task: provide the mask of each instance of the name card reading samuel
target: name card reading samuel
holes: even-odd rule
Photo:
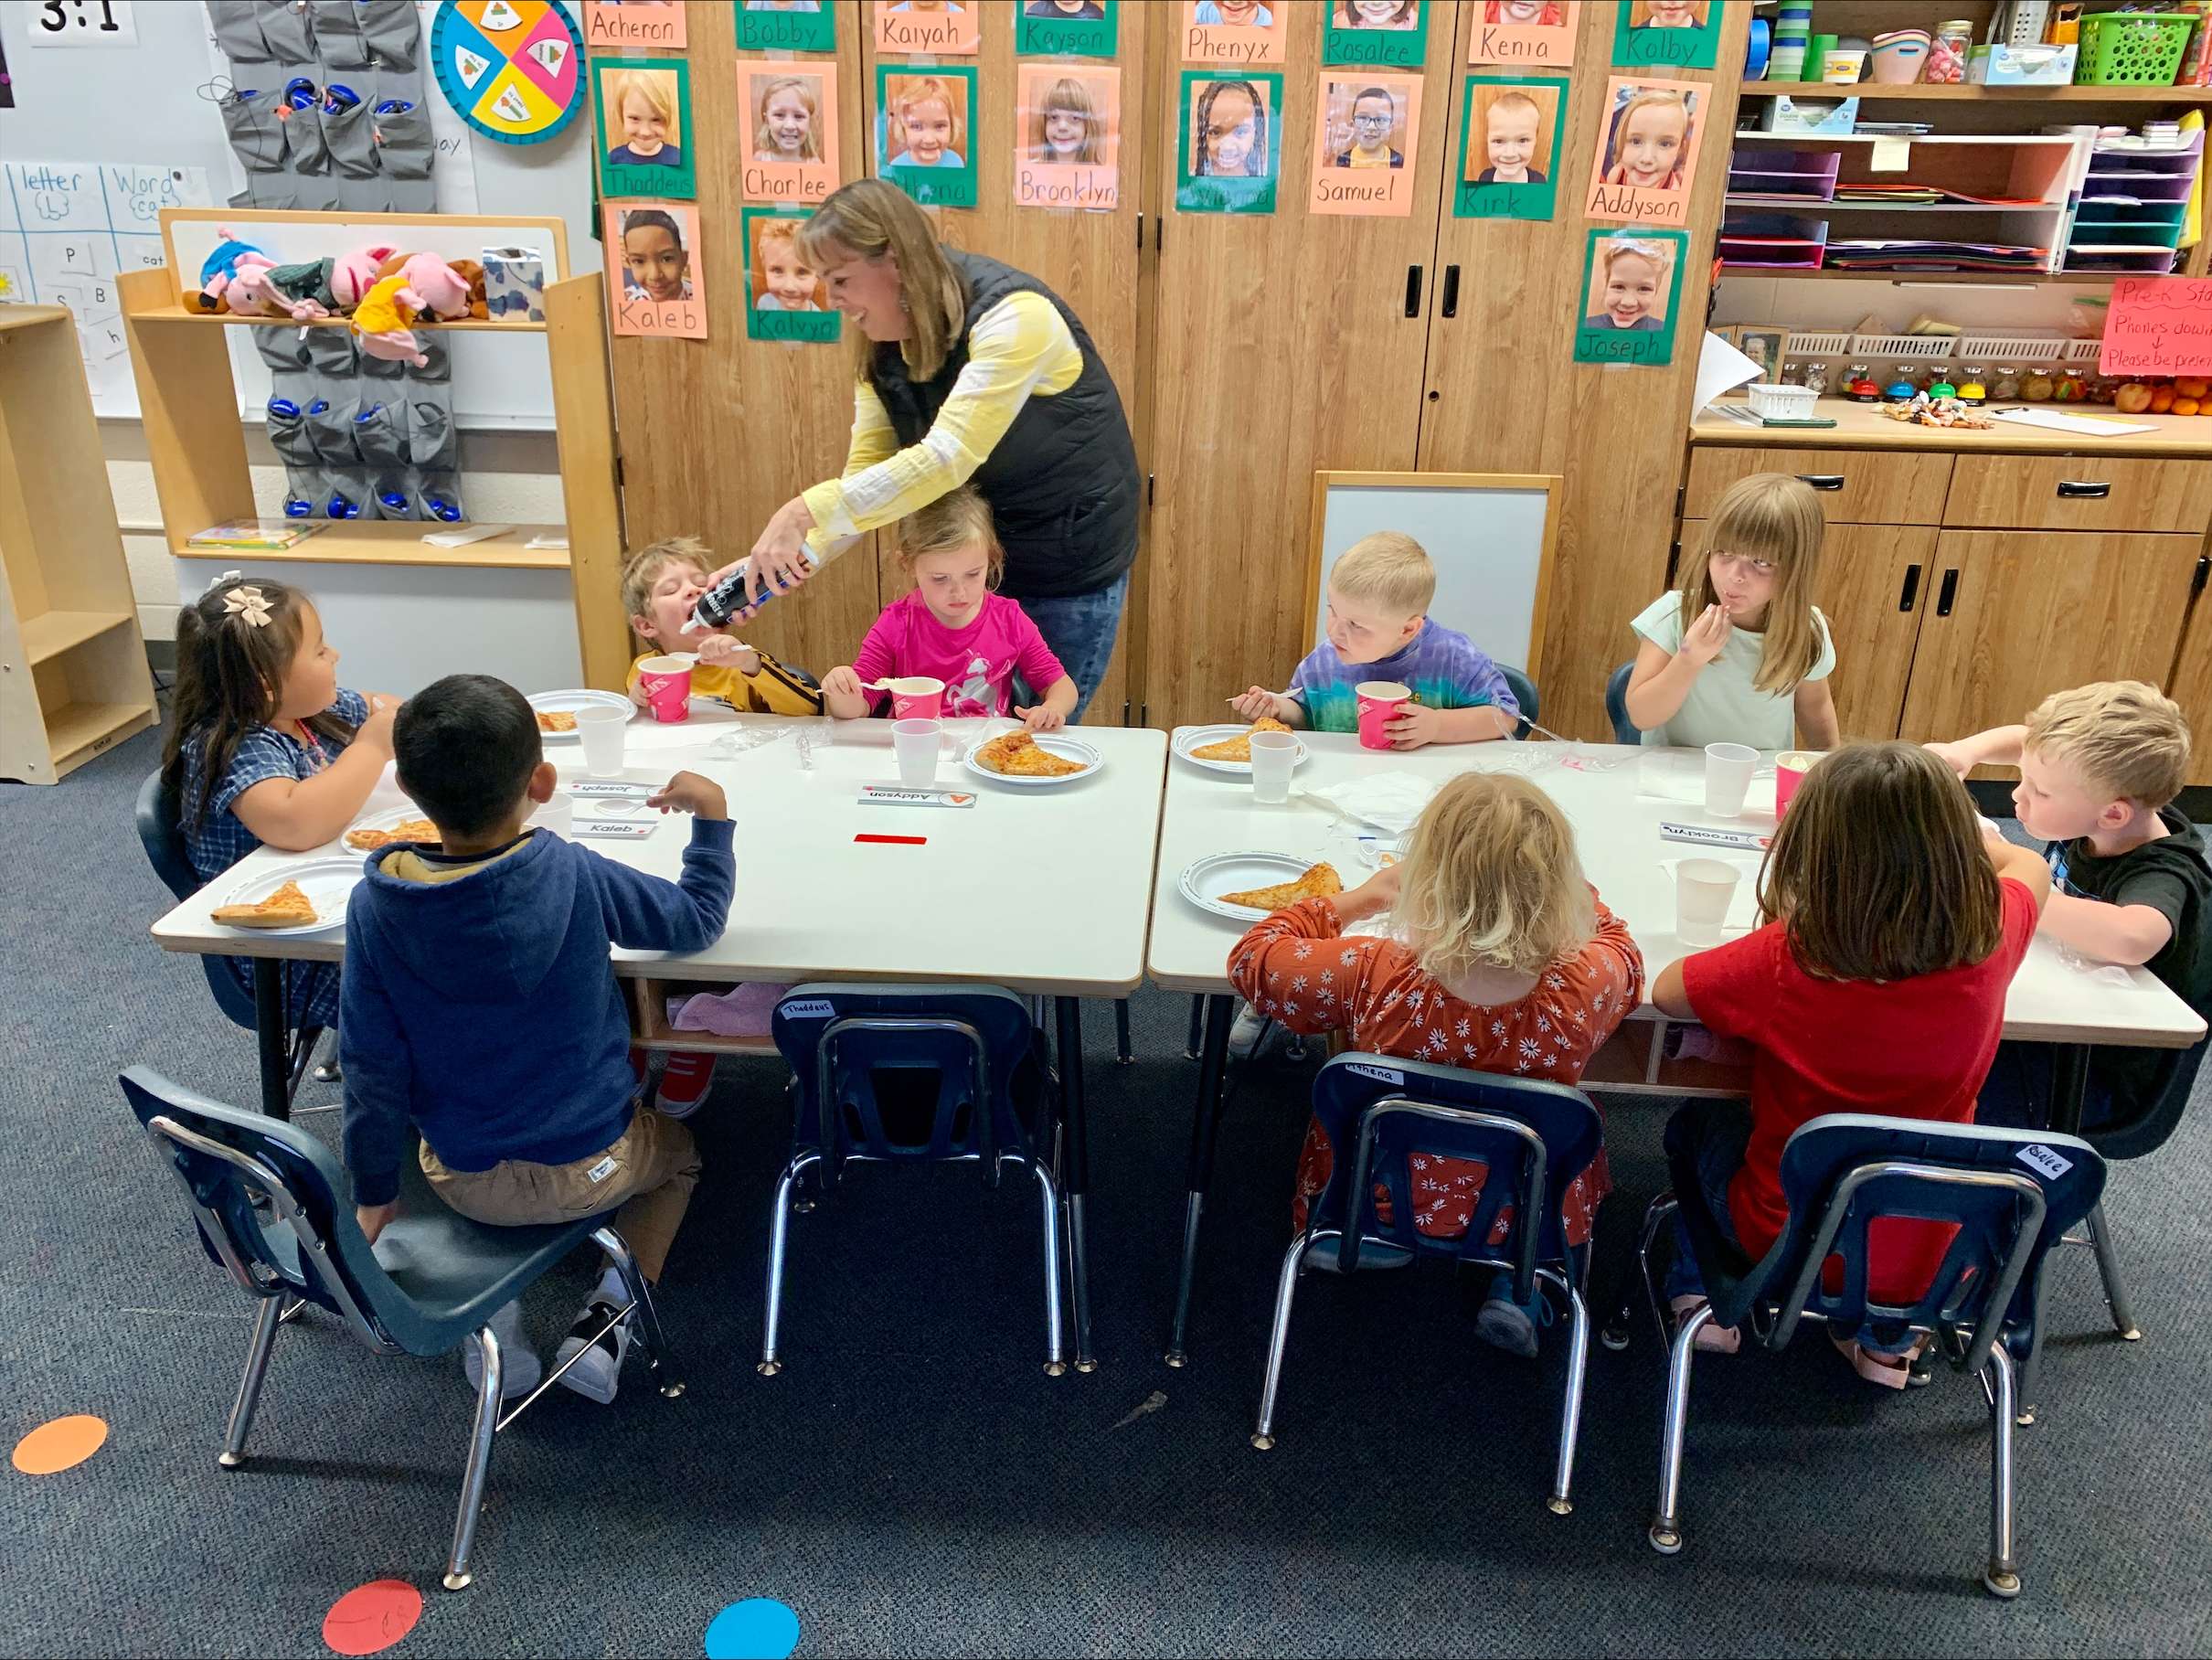
[[[2100,372],[2109,375],[2212,373],[2212,280],[2173,277],[2118,278],[2114,282],[2100,361]]]

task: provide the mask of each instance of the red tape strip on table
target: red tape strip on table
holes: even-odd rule
[[[874,834],[856,834],[854,838],[855,843],[913,846],[926,845],[928,838],[924,836]]]

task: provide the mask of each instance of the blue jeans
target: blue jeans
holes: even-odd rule
[[[1014,596],[1037,627],[1047,644],[1078,686],[1079,697],[1069,721],[1079,719],[1110,665],[1128,593],[1129,575],[1126,571],[1111,585],[1087,593],[1048,598]],[[1040,696],[1046,688],[1037,687],[1032,691]]]
[[[1991,1069],[1978,1095],[1973,1123],[1986,1126],[2037,1131],[2049,1129],[2055,1104],[2055,1046],[2007,1040],[1999,1044]],[[2108,1086],[2091,1069],[2084,1093],[2081,1129],[2091,1130],[2102,1127],[2117,1116],[2117,1105]]]
[[[1752,1124],[1749,1110],[1726,1121],[1696,1149],[1699,1188],[1703,1202],[1725,1239],[1740,1247],[1729,1208],[1728,1191],[1733,1176],[1742,1167]],[[1664,1294],[1668,1299],[1686,1294],[1705,1295],[1705,1285],[1692,1249],[1689,1234],[1677,1208],[1674,1227],[1674,1254],[1664,1281]]]

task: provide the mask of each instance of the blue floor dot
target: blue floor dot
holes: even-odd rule
[[[723,1608],[709,1623],[705,1633],[705,1653],[708,1660],[784,1660],[796,1647],[800,1634],[800,1621],[795,1612],[782,1602],[768,1598],[750,1598]]]

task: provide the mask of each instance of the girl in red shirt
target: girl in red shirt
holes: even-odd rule
[[[1667,966],[1651,992],[1661,1011],[1749,1043],[1754,1053],[1749,1116],[1697,1151],[1706,1199],[1721,1229],[1753,1261],[1773,1245],[1788,1215],[1778,1173],[1784,1143],[1800,1125],[1824,1113],[1852,1112],[1969,1123],[1998,1043],[2007,987],[2028,946],[2049,890],[2049,872],[2039,855],[1983,832],[1964,788],[1943,762],[1913,743],[1854,743],[1832,753],[1805,776],[1766,857],[1758,895],[1766,923],[1747,936]],[[1926,1290],[1955,1229],[1939,1223],[1877,1218],[1871,1232],[1870,1293],[1879,1302],[1911,1303]],[[1679,1225],[1668,1289],[1676,1315],[1686,1318],[1706,1301],[1686,1230]],[[1838,1341],[1862,1377],[1891,1388],[1905,1387],[1908,1356],[1872,1354]],[[1733,1353],[1739,1334],[1706,1327],[1699,1346]]]
[[[1637,945],[1584,878],[1568,820],[1543,791],[1517,775],[1470,771],[1449,781],[1415,825],[1403,859],[1345,895],[1303,900],[1255,924],[1229,954],[1230,980],[1254,1008],[1302,1034],[1345,1031],[1359,1050],[1576,1085],[1590,1058],[1641,1000],[1644,974]],[[1464,1236],[1488,1171],[1478,1162],[1417,1153],[1409,1161],[1417,1230],[1435,1238]],[[1540,1288],[1526,1306],[1511,1300],[1511,1273],[1500,1271],[1477,1317],[1477,1335],[1500,1346],[1533,1357],[1543,1309]],[[1318,1120],[1312,1122],[1302,1154],[1292,1208],[1293,1228],[1304,1228],[1309,1201],[1326,1187],[1335,1152]],[[1596,1208],[1611,1186],[1603,1150],[1567,1195],[1567,1243],[1586,1249]],[[1394,910],[1409,942],[1343,932],[1348,925]],[[1388,1221],[1387,1190],[1377,1185],[1383,1219]]]

